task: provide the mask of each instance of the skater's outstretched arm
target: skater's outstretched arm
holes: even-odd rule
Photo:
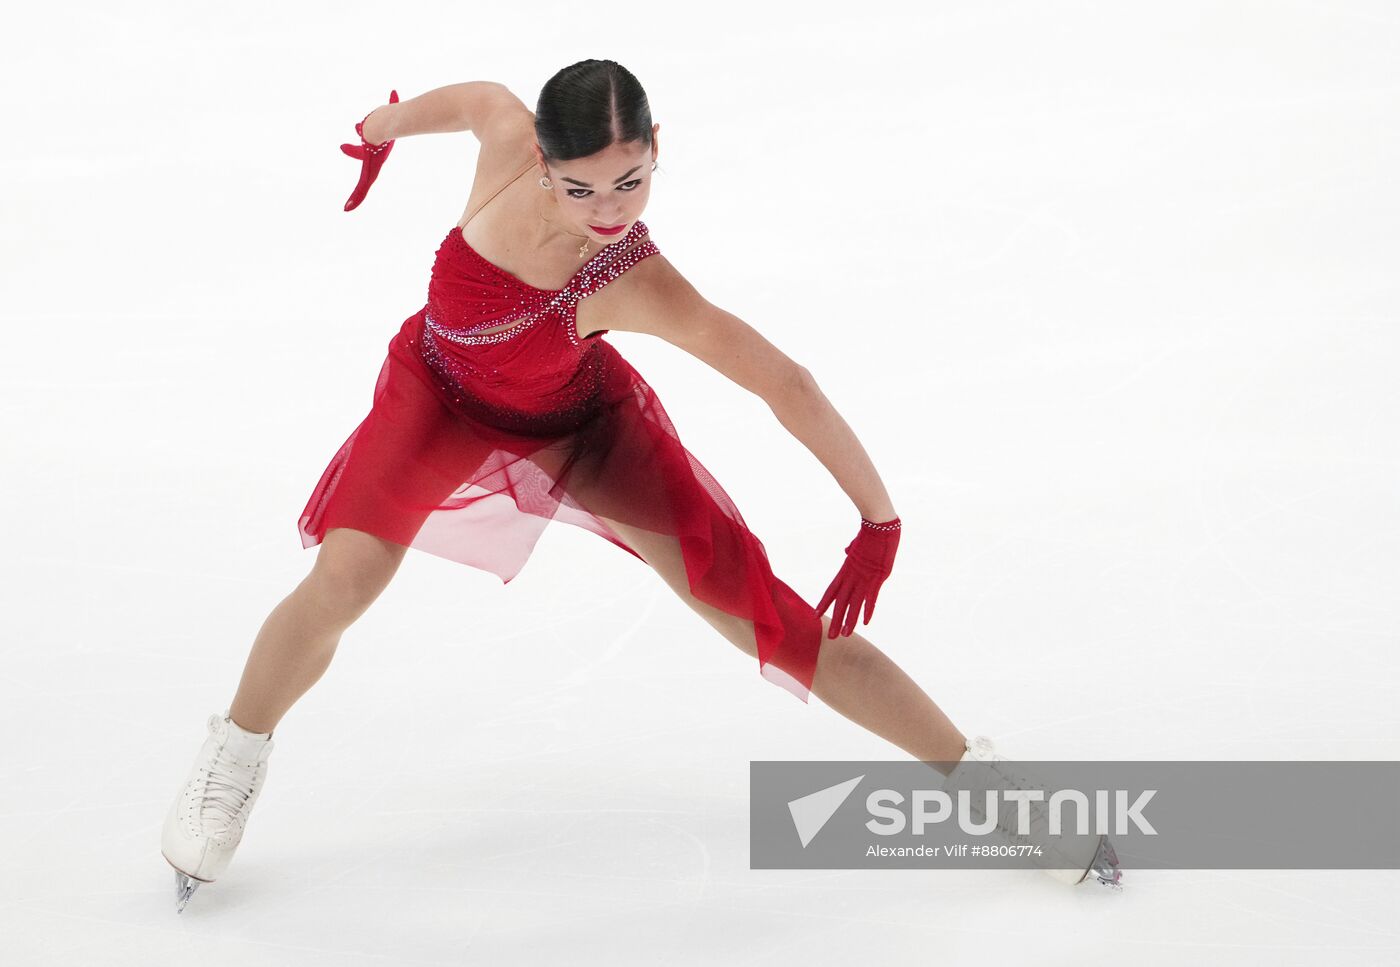
[[[503,84],[487,81],[472,81],[437,88],[401,103],[395,90],[391,92],[389,102],[369,112],[355,127],[360,144],[342,143],[341,152],[362,163],[359,179],[344,207],[347,212],[356,209],[363,201],[388,158],[398,138],[418,134],[471,130],[483,144],[488,140],[494,140],[496,131],[529,115],[528,109]]]
[[[674,344],[764,400],[782,425],[819,459],[866,519],[883,522],[896,516],[893,504],[874,465],[849,425],[820,389],[812,374],[736,315],[707,301],[660,252],[629,269],[630,284],[609,287],[591,298],[609,300],[599,313],[609,329],[648,333]]]
[[[365,140],[374,143],[422,134],[455,132],[471,130],[482,141],[491,129],[504,118],[512,118],[529,109],[503,84],[492,81],[478,80],[442,86],[401,102],[385,104],[371,111],[362,128]]]

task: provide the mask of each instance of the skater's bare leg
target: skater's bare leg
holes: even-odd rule
[[[354,529],[336,528],[326,533],[311,572],[268,616],[257,635],[229,713],[235,724],[252,732],[271,732],[292,705],[322,677],[333,657],[343,632],[369,608],[395,573],[407,548]]]
[[[966,739],[937,705],[897,664],[863,636],[853,632],[850,636],[826,639],[829,617],[821,615],[823,638],[811,692],[846,718],[889,741],[920,761],[950,764],[932,766],[945,775],[965,753]],[[690,589],[677,539],[603,519],[644,558],[685,602],[748,656],[757,658],[753,624],[695,598]]]
[[[826,615],[821,615],[823,639],[811,692],[844,716],[889,741],[919,760],[940,763],[933,767],[946,775],[965,753],[966,738],[939,707],[889,656],[857,632],[830,640],[825,637],[831,619]]]

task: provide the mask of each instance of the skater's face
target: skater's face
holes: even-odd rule
[[[619,240],[639,217],[647,204],[652,176],[651,165],[657,156],[659,123],[653,126],[651,146],[636,142],[615,143],[593,155],[568,161],[546,162],[536,143],[537,161],[551,182],[553,199],[558,205],[557,219],[562,221],[561,227],[605,244]],[[602,232],[597,229],[621,226],[617,232]]]

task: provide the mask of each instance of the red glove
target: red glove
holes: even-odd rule
[[[356,186],[346,203],[344,210],[349,211],[357,207],[365,197],[370,187],[376,179],[394,144],[393,138],[375,145],[365,141],[362,131],[364,120],[355,124],[356,133],[360,138],[360,145],[343,143],[340,148],[345,154],[362,162],[361,172]],[[399,99],[396,91],[391,91],[388,103],[397,103]]]
[[[826,591],[816,609],[820,615],[834,599],[835,606],[828,630],[828,638],[851,635],[864,604],[864,623],[869,624],[881,586],[891,572],[901,531],[899,516],[884,522],[874,522],[862,517],[860,530],[855,539],[845,548],[846,560]]]

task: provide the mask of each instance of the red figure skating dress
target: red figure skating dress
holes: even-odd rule
[[[425,306],[407,319],[392,339],[375,387],[372,408],[328,464],[298,521],[304,548],[319,544],[329,528],[348,527],[496,574],[506,583],[519,573],[548,522],[556,519],[588,530],[642,559],[605,520],[678,538],[691,593],[700,600],[753,623],[761,675],[807,701],[823,636],[817,611],[772,572],[763,544],[748,528],[728,494],[681,442],[655,391],[598,331],[578,339],[575,305],[657,250],[640,220],[622,238],[595,253],[562,290],[543,290],[524,283],[475,252],[455,225],[436,251]],[[480,333],[518,320],[504,332]]]

